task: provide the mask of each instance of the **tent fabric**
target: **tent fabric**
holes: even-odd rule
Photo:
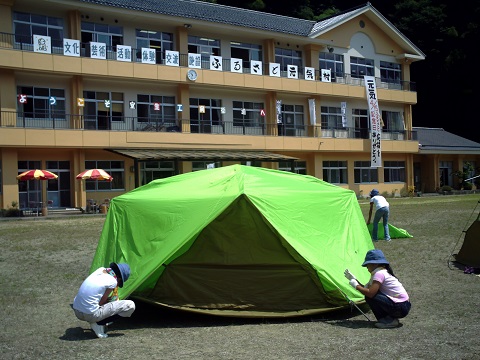
[[[389,223],[388,225],[389,229],[389,234],[391,239],[408,238],[413,238],[413,236],[412,235],[407,232],[409,231],[399,228],[398,228]],[[378,226],[378,231],[377,235],[379,240],[384,240],[385,238],[384,233],[383,224],[380,222]],[[368,231],[369,231],[371,235],[373,231],[373,224],[371,223],[367,225],[368,229]]]
[[[361,266],[365,253],[373,247],[363,215],[354,192],[322,181],[317,178],[280,171],[239,165],[225,167],[189,173],[155,181],[112,199],[92,265],[91,270],[115,260],[128,263],[133,271],[129,279],[120,291],[120,297],[136,296],[158,304],[181,309],[248,316],[302,314],[328,311],[348,304],[341,290],[353,301],[363,301],[363,295],[351,288],[342,273],[348,267],[364,284],[369,278],[369,272]]]
[[[463,243],[461,249],[455,257],[456,261],[464,265],[476,268],[480,268],[480,214],[476,221],[473,222],[470,227],[466,230]]]

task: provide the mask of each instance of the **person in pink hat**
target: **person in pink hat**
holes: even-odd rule
[[[80,320],[89,322],[92,329],[98,338],[107,338],[106,326],[119,317],[130,317],[135,309],[135,305],[133,301],[129,300],[118,300],[118,287],[122,288],[124,284],[128,279],[130,275],[130,268],[128,264],[112,262],[108,268],[101,267],[95,271],[85,279],[73,301],[73,309],[76,317]]]

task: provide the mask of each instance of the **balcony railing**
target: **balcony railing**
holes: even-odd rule
[[[0,48],[5,48],[32,52],[34,51],[33,40],[33,36],[18,35],[0,32]],[[416,83],[409,81],[403,81],[390,79],[376,78],[377,87],[383,89],[410,91],[416,91]],[[357,86],[364,86],[364,81],[363,76],[355,76],[351,74],[344,73],[338,74],[331,75],[331,82],[336,83]],[[63,55],[63,39],[51,39],[51,53],[57,55]],[[106,46],[106,60],[117,61],[116,46]],[[90,43],[80,43],[79,53],[80,57],[90,57]],[[132,48],[132,62],[142,62],[141,49]],[[166,65],[165,53],[161,51],[156,51],[156,65]],[[222,57],[222,71],[226,72],[230,72],[231,66],[230,67],[231,59]],[[188,67],[188,54],[179,54],[179,67]],[[202,57],[200,68],[210,70],[210,65],[209,58]],[[269,76],[269,63],[262,62],[262,75]],[[298,67],[298,80],[305,80],[305,67]],[[318,82],[321,75],[319,70],[315,70],[314,79]],[[242,71],[249,74],[251,70],[248,66],[243,66]],[[288,77],[286,71],[281,71],[279,76],[284,78]]]
[[[331,128],[318,125],[263,123],[256,123],[246,120],[225,121],[221,120],[175,119],[154,119],[109,115],[103,116],[66,114],[62,113],[28,112],[15,112],[1,111],[0,116],[0,127],[35,129],[51,129],[108,131],[167,132],[236,135],[308,137],[355,139],[369,139],[371,135],[370,129],[347,127]],[[417,140],[417,135],[415,131],[397,130],[383,130],[382,135],[382,140]]]

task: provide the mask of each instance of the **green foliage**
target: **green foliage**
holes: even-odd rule
[[[468,162],[467,161],[464,165],[463,170],[459,170],[452,173],[453,176],[458,178],[459,182],[457,187],[465,189],[467,188],[464,188],[470,186],[470,190],[472,184],[470,183],[467,184],[465,180],[469,178],[473,172],[474,171],[474,167]]]

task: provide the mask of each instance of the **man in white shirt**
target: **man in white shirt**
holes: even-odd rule
[[[124,283],[130,277],[130,268],[128,264],[112,262],[109,268],[99,268],[84,280],[73,302],[73,309],[76,317],[80,320],[89,322],[92,329],[98,338],[105,338],[108,336],[105,332],[105,325],[118,317],[130,317],[135,309],[135,305],[133,301],[129,300],[118,300],[118,287],[122,288]]]
[[[389,233],[388,221],[389,217],[389,204],[383,196],[379,195],[379,191],[377,189],[373,189],[370,193],[370,204],[369,215],[367,225],[370,224],[371,217],[374,204],[376,209],[373,222],[372,239],[374,242],[378,241],[378,224],[381,218],[383,219],[384,233],[384,237],[387,242],[391,240]]]

